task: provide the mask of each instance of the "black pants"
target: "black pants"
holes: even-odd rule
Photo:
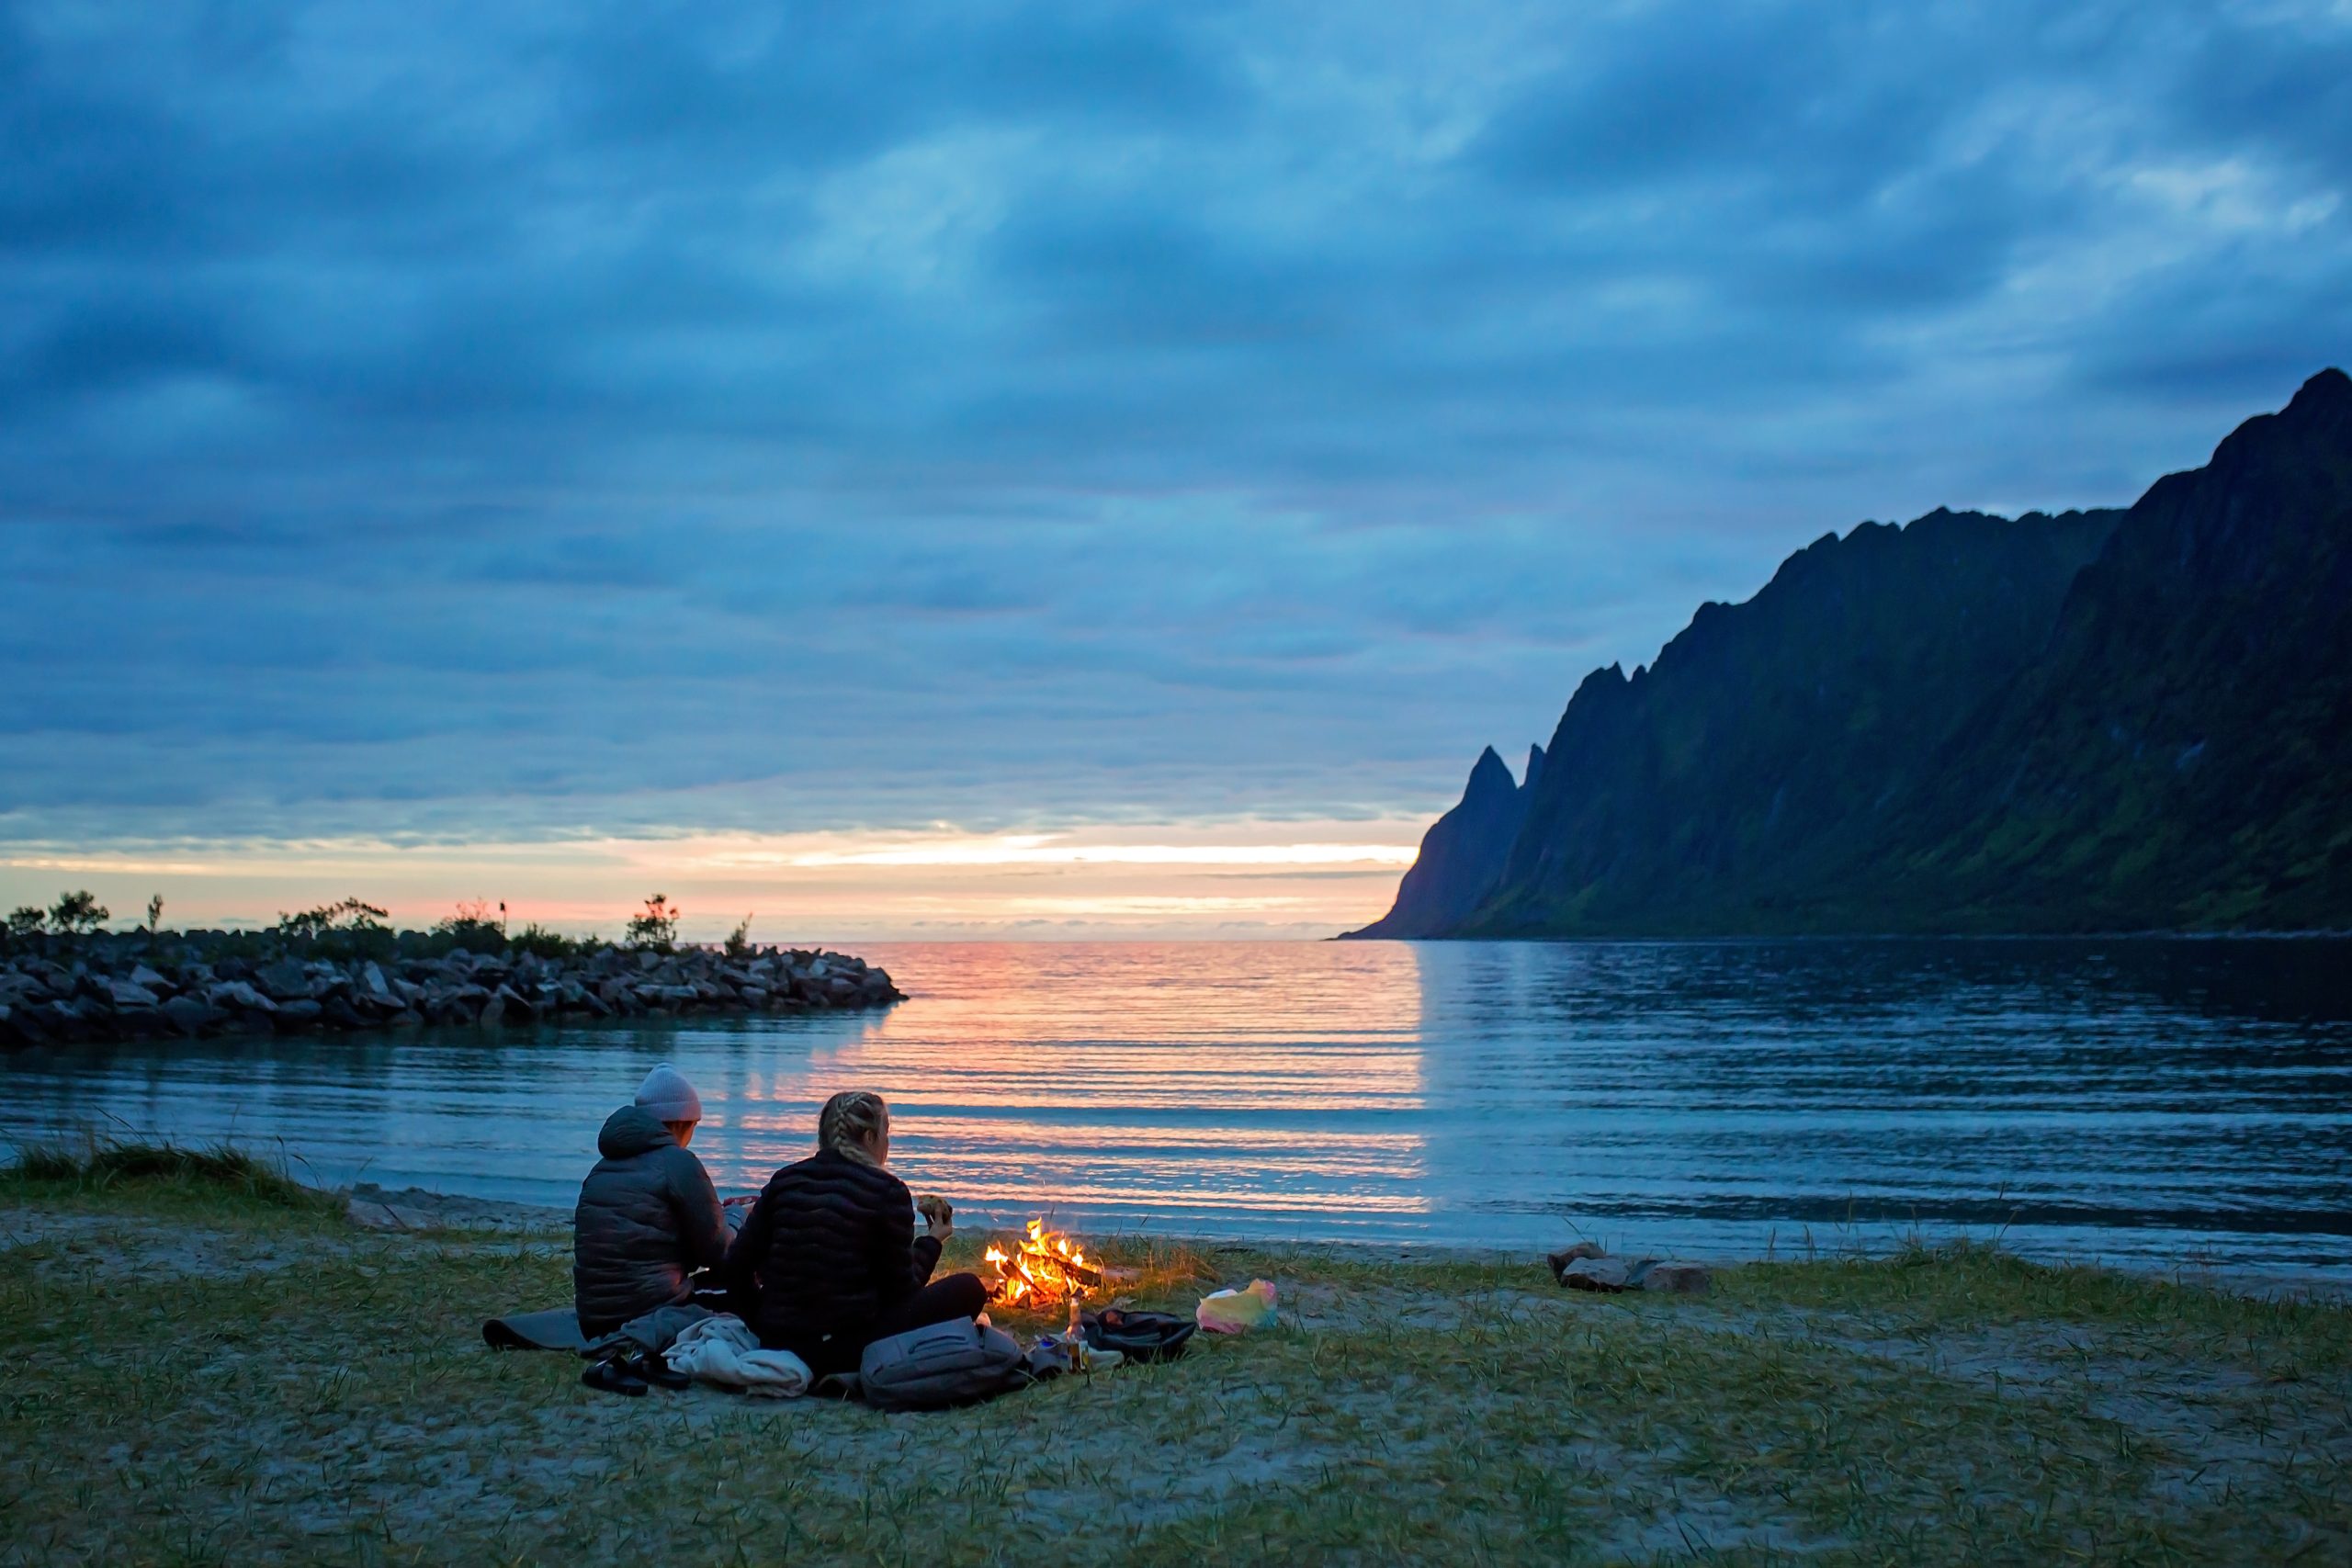
[[[800,1357],[818,1377],[857,1371],[866,1345],[876,1340],[935,1324],[975,1318],[987,1307],[988,1286],[974,1273],[958,1273],[932,1280],[886,1314],[871,1327],[839,1332],[814,1338],[797,1337],[780,1346]]]

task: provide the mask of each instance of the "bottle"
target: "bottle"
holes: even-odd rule
[[[1069,1298],[1069,1317],[1065,1341],[1070,1359],[1073,1371],[1086,1371],[1088,1351],[1082,1331],[1080,1294],[1073,1290]]]

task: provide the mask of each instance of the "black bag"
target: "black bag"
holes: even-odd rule
[[[1169,1361],[1181,1358],[1198,1325],[1193,1320],[1159,1313],[1128,1311],[1111,1306],[1099,1313],[1087,1312],[1081,1314],[1081,1334],[1090,1349],[1120,1351],[1128,1360],[1141,1362]]]

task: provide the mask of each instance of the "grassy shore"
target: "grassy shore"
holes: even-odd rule
[[[1568,1295],[1540,1266],[1112,1243],[1108,1257],[1140,1269],[1139,1303],[1186,1308],[1211,1283],[1273,1276],[1284,1292],[1280,1327],[1199,1347],[1182,1363],[1060,1381],[975,1409],[896,1417],[825,1402],[757,1403],[710,1391],[626,1401],[584,1391],[568,1358],[488,1352],[478,1335],[484,1315],[569,1299],[566,1237],[357,1232],[331,1203],[234,1156],[94,1170],[69,1159],[0,1176],[0,1562],[482,1562],[1058,1561],[1109,1549],[1125,1562],[1449,1561],[1927,1562],[2352,1562],[2352,1312],[2335,1304],[2275,1303],[2092,1270],[2040,1269],[1981,1249],[1726,1269],[1709,1298]],[[958,1238],[950,1264],[973,1264],[978,1236]]]

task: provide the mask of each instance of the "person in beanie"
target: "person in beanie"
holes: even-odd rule
[[[582,1336],[593,1340],[656,1308],[690,1302],[693,1272],[719,1264],[730,1237],[714,1186],[700,1161],[686,1151],[703,1111],[693,1085],[664,1063],[648,1074],[632,1102],[607,1118],[598,1137],[599,1161],[583,1182],[575,1213],[575,1307]]]

